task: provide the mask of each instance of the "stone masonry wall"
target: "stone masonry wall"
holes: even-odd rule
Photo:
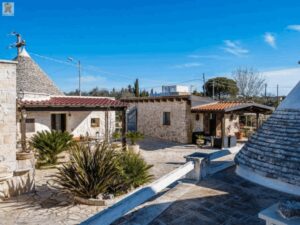
[[[0,165],[8,166],[11,171],[15,170],[16,166],[16,63],[9,61],[0,61]]]
[[[192,131],[190,106],[187,101],[165,101],[145,102],[131,103],[130,106],[137,106],[137,125],[138,131],[142,133],[147,136],[159,138],[166,140],[173,141],[181,143],[187,143],[191,142],[191,129]],[[171,125],[163,125],[163,112],[170,112]]]

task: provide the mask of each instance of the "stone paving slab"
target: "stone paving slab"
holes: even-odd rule
[[[190,191],[182,196],[158,217],[149,224],[152,225],[195,225],[217,225],[221,224],[226,225],[241,225],[245,224],[254,225],[259,224],[263,225],[264,221],[258,218],[258,213],[262,210],[279,201],[285,199],[293,198],[293,196],[272,190],[255,184],[238,177],[234,172],[235,167],[233,167],[209,177],[193,187]]]
[[[20,224],[24,225],[28,224],[32,225],[41,224],[46,225],[50,224],[65,225],[78,224],[82,221],[106,208],[101,206],[91,206],[76,204],[73,203],[73,198],[67,194],[59,192],[51,187],[51,180],[56,172],[56,169],[47,169],[45,170],[36,170],[36,175],[35,179],[36,183],[36,192],[20,196],[1,202],[0,203],[0,225],[9,225]],[[153,164],[154,165],[150,172],[155,176],[156,179],[168,173],[186,162],[183,156],[191,153],[195,151],[195,146],[188,146],[156,139],[150,139],[146,138],[141,144],[141,154],[149,164]]]

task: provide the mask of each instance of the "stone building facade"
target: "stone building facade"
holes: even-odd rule
[[[136,98],[130,98],[121,100],[129,104],[129,110],[135,110],[136,112],[136,122],[136,130],[147,136],[158,138],[181,143],[191,143],[192,139],[192,133],[195,131],[203,131],[203,117],[201,114],[201,120],[195,121],[195,115],[191,113],[191,107],[196,104],[206,104],[212,101],[211,99],[207,98],[189,95],[179,95],[175,96],[162,96],[158,97]],[[170,124],[164,122],[164,117],[168,114]],[[131,124],[129,120],[127,124]]]

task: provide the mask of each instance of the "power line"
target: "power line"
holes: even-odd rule
[[[82,67],[81,65],[82,70],[91,71],[104,74],[120,77],[130,80],[132,80],[136,78],[137,77],[133,77],[118,73],[109,72],[102,69],[93,65],[85,64]],[[46,56],[31,52],[28,52],[31,54],[40,58],[54,62],[70,66],[75,67],[77,67],[77,65],[75,65],[66,61],[61,60]],[[148,81],[160,83],[161,81],[150,79],[141,78],[144,79],[142,80]]]

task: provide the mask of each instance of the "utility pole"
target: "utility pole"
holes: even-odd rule
[[[79,59],[78,62],[78,69],[79,83],[79,96],[81,96],[81,63]]]
[[[279,85],[277,83],[277,108],[279,104]]]
[[[264,93],[265,97],[265,104],[267,101],[267,83],[265,83],[264,87],[265,85],[265,95]]]
[[[265,83],[265,99],[267,96],[267,83]]]
[[[68,61],[72,62],[77,64],[78,72],[79,83],[78,88],[79,96],[81,96],[81,64],[80,60],[76,60],[71,57],[68,57]]]
[[[213,79],[213,87],[212,91],[213,99],[215,99],[215,81]]]
[[[206,83],[205,78],[205,73],[203,73],[203,95],[206,96],[206,92],[205,83]]]

